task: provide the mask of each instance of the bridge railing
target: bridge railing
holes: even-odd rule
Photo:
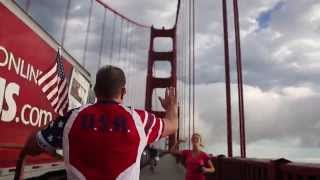
[[[227,158],[223,156],[213,157],[212,161],[215,167],[216,172],[207,176],[207,180],[320,180],[320,164],[293,163],[285,159],[279,159],[275,160],[267,159],[253,159],[231,158]]]
[[[282,179],[287,180],[298,180],[300,179],[305,180],[320,180],[320,164],[314,164],[296,163],[290,163],[280,166],[280,170]]]

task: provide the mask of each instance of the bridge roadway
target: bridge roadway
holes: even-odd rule
[[[149,166],[147,166],[141,170],[141,173],[140,180],[183,180],[184,178],[184,167],[180,165],[177,164],[175,158],[172,157],[174,156],[168,155],[164,155],[158,162],[158,164],[155,169],[154,173],[150,170]]]

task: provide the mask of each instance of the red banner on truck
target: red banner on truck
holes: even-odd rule
[[[51,46],[33,30],[4,5],[0,3],[0,82],[0,168],[14,166],[20,149],[11,148],[24,144],[28,136],[39,128],[45,126],[57,116],[47,99],[37,84],[37,79],[41,73],[47,69],[55,60],[58,47],[54,48]],[[46,154],[36,158],[30,158],[28,163],[44,163],[54,160]],[[64,58],[64,71],[67,78],[71,78],[73,71],[73,67],[69,61]]]

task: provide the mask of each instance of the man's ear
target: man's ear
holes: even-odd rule
[[[124,86],[121,90],[121,99],[124,99],[124,95],[125,96],[127,92],[126,93],[126,88]]]

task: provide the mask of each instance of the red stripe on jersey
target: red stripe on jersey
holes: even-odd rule
[[[146,135],[148,136],[149,133],[152,127],[154,126],[155,122],[156,119],[154,115],[150,113],[147,113],[147,119],[146,117],[147,121],[146,124],[144,128]]]
[[[146,117],[145,119],[146,115],[146,111],[142,110],[135,110],[139,116],[143,124],[147,123],[146,122]]]
[[[140,115],[141,120],[145,126],[144,127],[147,138],[148,144],[150,144],[158,140],[162,137],[162,135],[164,128],[164,124],[162,119],[160,118],[156,118],[155,115],[146,111],[138,110],[135,111]]]
[[[163,132],[163,120],[159,118],[155,118],[155,123],[151,130],[150,129],[150,133],[148,135],[148,144],[150,144],[158,140],[161,136]]]

